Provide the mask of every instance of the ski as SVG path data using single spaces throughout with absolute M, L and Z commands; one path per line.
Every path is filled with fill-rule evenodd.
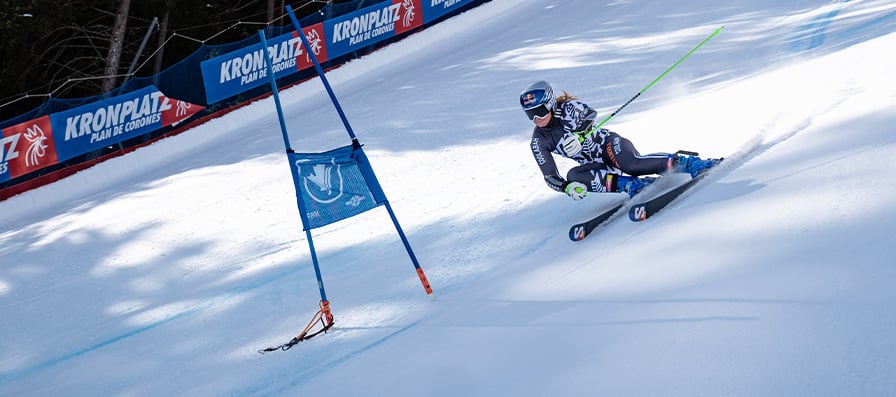
M 569 238 L 573 241 L 580 241 L 584 239 L 600 226 L 615 218 L 615 214 L 623 212 L 624 208 L 628 205 L 629 218 L 636 223 L 645 220 L 664 208 L 706 176 L 711 167 L 703 170 L 697 176 L 662 194 L 650 198 L 630 206 L 631 199 L 627 199 L 610 207 L 587 221 L 572 226 L 569 231 Z M 674 154 L 684 154 L 692 156 L 698 156 L 698 152 L 680 151 Z M 717 163 L 723 162 L 724 158 L 715 159 Z M 637 194 L 636 199 L 643 196 Z
M 634 222 L 644 221 L 664 208 L 689 189 L 706 176 L 711 168 L 705 170 L 686 182 L 660 195 L 631 206 L 629 209 L 629 219 Z M 720 158 L 718 162 L 723 161 Z
M 625 200 L 607 209 L 596 216 L 582 223 L 576 224 L 571 227 L 569 233 L 569 238 L 573 241 L 579 241 L 584 239 L 596 228 L 607 221 L 620 211 L 626 204 L 629 200 Z
M 576 224 L 571 227 L 569 231 L 569 238 L 573 241 L 580 241 L 584 239 L 597 228 L 613 219 L 617 218 L 616 215 L 624 212 L 624 208 L 631 202 L 631 198 L 626 197 L 625 199 L 601 212 L 597 215 L 582 223 Z

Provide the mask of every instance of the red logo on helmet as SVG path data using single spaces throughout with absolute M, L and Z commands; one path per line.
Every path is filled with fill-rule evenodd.
M 534 94 L 530 92 L 531 93 L 527 93 L 523 96 L 522 103 L 525 107 L 526 106 L 530 105 L 536 102 L 536 99 Z

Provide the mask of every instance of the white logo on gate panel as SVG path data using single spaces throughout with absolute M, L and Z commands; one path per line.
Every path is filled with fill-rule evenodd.
M 318 203 L 327 204 L 334 202 L 342 196 L 344 183 L 341 171 L 341 166 L 335 163 L 335 158 L 330 165 L 320 164 L 316 164 L 311 167 L 311 173 L 306 175 L 302 173 L 301 160 L 296 161 L 295 164 L 299 171 L 299 174 L 303 176 L 304 188 L 309 197 Z

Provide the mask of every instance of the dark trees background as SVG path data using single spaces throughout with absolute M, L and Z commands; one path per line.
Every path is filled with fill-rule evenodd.
M 202 43 L 215 44 L 235 42 L 254 34 L 267 24 L 288 25 L 288 18 L 284 16 L 284 4 L 290 4 L 300 18 L 318 10 L 329 2 L 321 0 L 289 1 L 281 0 L 215 0 L 193 1 L 159 0 L 0 0 L 0 120 L 6 120 L 40 105 L 50 95 L 56 98 L 79 98 L 101 94 L 121 84 L 129 68 L 134 65 L 134 76 L 149 76 L 177 62 L 197 49 Z M 152 32 L 140 57 L 136 58 L 140 45 L 150 28 Z

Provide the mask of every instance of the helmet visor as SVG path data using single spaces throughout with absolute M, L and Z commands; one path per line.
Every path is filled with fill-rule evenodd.
M 548 115 L 551 111 L 544 105 L 539 105 L 539 106 L 529 109 L 524 110 L 527 116 L 530 120 L 534 120 L 535 117 L 542 118 Z

